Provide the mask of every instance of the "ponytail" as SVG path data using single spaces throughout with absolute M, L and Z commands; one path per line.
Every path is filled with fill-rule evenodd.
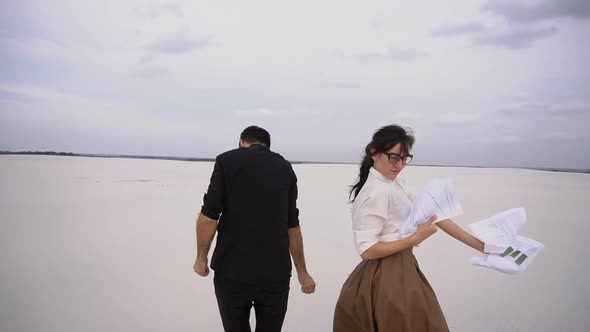
M 371 142 L 365 147 L 365 154 L 360 166 L 358 181 L 353 185 L 351 187 L 349 198 L 352 196 L 351 202 L 353 202 L 356 197 L 366 182 L 369 174 L 370 169 L 374 162 L 371 156 Z

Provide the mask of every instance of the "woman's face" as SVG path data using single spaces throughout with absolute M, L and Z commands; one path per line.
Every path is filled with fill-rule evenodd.
M 405 165 L 400 157 L 407 155 L 407 153 L 399 143 L 385 153 L 378 153 L 372 156 L 374 162 L 373 167 L 389 179 L 394 180 L 403 169 L 404 169 Z

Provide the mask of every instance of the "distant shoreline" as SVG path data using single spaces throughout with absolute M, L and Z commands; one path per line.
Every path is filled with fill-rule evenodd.
M 184 161 L 197 162 L 214 162 L 216 158 L 203 158 L 187 157 L 165 156 L 137 155 L 111 154 L 98 154 L 76 153 L 66 152 L 44 151 L 0 151 L 0 155 L 36 155 L 55 156 L 78 157 L 109 158 L 121 158 L 163 160 Z M 581 173 L 585 173 L 590 174 L 590 169 L 549 168 L 535 167 L 521 167 L 499 166 L 483 166 L 461 165 L 442 165 L 420 164 L 411 164 L 416 166 L 437 167 L 451 167 L 474 168 L 496 168 L 523 169 L 556 172 Z M 358 163 L 346 162 L 307 161 L 289 161 L 293 164 L 356 164 Z

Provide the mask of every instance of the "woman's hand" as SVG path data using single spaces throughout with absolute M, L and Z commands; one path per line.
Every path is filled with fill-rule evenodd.
M 424 223 L 418 226 L 416 233 L 412 235 L 412 239 L 414 240 L 416 246 L 432 235 L 437 232 L 437 226 L 433 224 L 437 217 L 436 216 L 432 216 Z

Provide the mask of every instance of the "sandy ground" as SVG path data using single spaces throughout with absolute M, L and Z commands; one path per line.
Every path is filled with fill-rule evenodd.
M 0 331 L 222 331 L 213 290 L 212 277 L 200 278 L 192 270 L 195 252 L 194 223 L 214 164 L 208 163 L 151 160 L 34 156 L 0 156 Z M 454 221 L 463 226 L 512 207 L 525 207 L 529 218 L 521 234 L 542 242 L 547 247 L 523 274 L 512 276 L 470 265 L 469 258 L 476 253 L 440 232 L 414 250 L 420 265 L 435 290 L 452 331 L 590 331 L 590 297 L 587 237 L 590 233 L 590 175 L 529 170 L 428 167 L 407 167 L 402 175 L 411 186 L 419 188 L 433 177 L 452 177 L 460 194 L 465 214 Z M 360 259 L 353 249 L 347 192 L 357 173 L 356 165 L 294 165 L 299 181 L 299 205 L 308 268 L 318 283 L 316 295 L 305 295 L 300 292 L 296 279 L 292 280 L 289 307 L 283 331 L 331 331 L 333 308 L 343 282 Z

